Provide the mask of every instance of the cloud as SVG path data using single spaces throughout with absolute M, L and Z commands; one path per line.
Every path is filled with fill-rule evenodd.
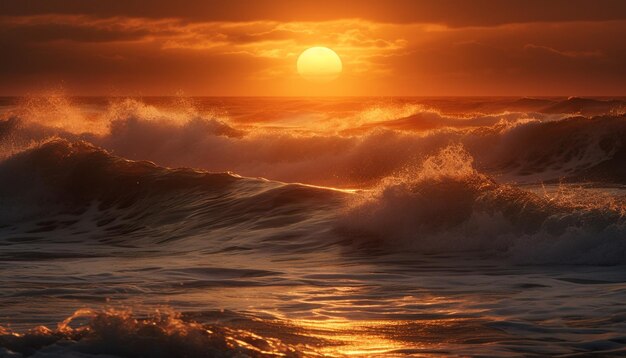
M 101 19 L 83 15 L 36 15 L 0 19 L 0 42 L 13 56 L 0 58 L 0 74 L 24 80 L 26 76 L 38 75 L 40 81 L 71 80 L 88 76 L 90 83 L 103 78 L 108 81 L 124 77 L 124 81 L 142 78 L 137 84 L 158 81 L 173 84 L 191 78 L 195 82 L 202 78 L 204 73 L 223 76 L 234 75 L 226 84 L 220 84 L 222 89 L 233 84 L 241 85 L 241 80 L 246 78 L 267 81 L 283 78 L 298 78 L 293 66 L 299 53 L 308 47 L 319 45 L 331 47 L 341 55 L 346 69 L 346 75 L 368 72 L 371 77 L 385 72 L 379 61 L 380 55 L 399 52 L 407 45 L 407 41 L 390 32 L 378 33 L 385 26 L 361 20 L 346 20 L 309 23 L 299 22 L 282 23 L 273 21 L 188 23 L 177 19 L 128 18 L 124 17 Z M 196 79 L 185 72 L 197 71 Z M 239 63 L 247 63 L 239 69 L 233 67 Z M 212 86 L 217 77 L 207 79 Z M 163 68 L 168 68 L 168 73 L 163 73 Z
M 395 23 L 439 23 L 454 27 L 473 26 L 494 26 L 510 23 L 525 23 L 546 22 L 626 20 L 626 4 L 619 0 L 553 0 L 548 2 L 540 0 L 476 0 L 472 1 L 458 0 L 397 0 L 390 2 L 375 0 L 301 0 L 296 3 L 290 0 L 237 0 L 223 1 L 187 0 L 184 4 L 163 0 L 144 1 L 138 0 L 115 1 L 101 0 L 36 0 L 28 1 L 8 0 L 0 3 L 0 13 L 13 16 L 52 14 L 90 15 L 96 17 L 116 17 L 178 18 L 188 21 L 204 22 L 225 21 L 229 22 L 265 20 L 286 22 L 299 21 L 324 21 L 348 18 L 360 18 L 376 22 Z
M 155 37 L 163 38 L 169 36 L 174 36 L 179 31 L 176 27 L 176 22 L 169 20 L 149 20 L 138 18 L 113 17 L 104 19 L 81 15 L 39 15 L 37 16 L 11 17 L 0 17 L 0 43 L 25 45 L 32 44 L 39 44 L 57 41 L 66 41 L 90 43 L 109 42 L 140 41 Z
M 604 57 L 603 53 L 599 50 L 591 51 L 576 51 L 558 50 L 554 48 L 547 46 L 543 46 L 532 44 L 528 44 L 524 46 L 524 49 L 530 52 L 542 52 L 558 56 L 569 58 L 579 58 L 600 57 Z
M 626 21 L 541 22 L 459 27 L 433 23 L 384 23 L 355 18 L 321 21 L 288 21 L 266 20 L 234 21 L 207 21 L 178 17 L 175 11 L 167 17 L 155 17 L 149 8 L 144 17 L 129 17 L 126 5 L 115 3 L 115 10 L 77 14 L 61 6 L 55 14 L 17 14 L 0 16 L 0 45 L 6 55 L 0 57 L 0 93 L 9 95 L 27 92 L 42 85 L 63 83 L 70 91 L 85 94 L 174 94 L 181 90 L 189 94 L 206 95 L 525 95 L 581 94 L 612 95 L 626 93 L 626 72 L 623 67 L 626 57 L 626 44 L 616 40 L 626 32 Z M 298 53 L 311 46 L 326 46 L 336 50 L 344 64 L 344 73 L 332 86 L 316 87 L 303 81 L 294 70 Z

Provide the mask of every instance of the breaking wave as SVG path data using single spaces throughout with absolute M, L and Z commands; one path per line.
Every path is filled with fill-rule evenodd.
M 427 107 L 406 107 L 390 116 L 378 122 L 368 119 L 362 123 L 378 123 L 377 127 L 357 134 L 330 130 L 267 128 L 259 121 L 252 123 L 208 116 L 192 107 L 185 110 L 160 109 L 133 99 L 110 103 L 105 113 L 84 123 L 73 127 L 59 119 L 80 115 L 62 98 L 53 103 L 30 104 L 0 122 L 0 141 L 4 158 L 0 163 L 0 227 L 28 233 L 55 233 L 48 238 L 92 232 L 89 237 L 105 242 L 171 242 L 218 231 L 225 240 L 212 243 L 217 250 L 239 247 L 297 249 L 351 242 L 430 254 L 472 252 L 491 257 L 505 257 L 521 263 L 626 264 L 624 198 L 580 185 L 591 183 L 618 186 L 626 183 L 625 160 L 626 116 L 618 113 L 589 117 L 552 116 L 551 111 L 535 109 L 539 115 L 518 112 L 460 117 Z M 248 176 L 339 187 L 358 186 L 363 190 L 353 192 L 232 175 L 229 170 Z M 446 124 L 436 129 L 410 128 L 419 116 Z M 51 107 L 52 121 L 45 122 L 41 109 Z M 520 106 L 539 106 L 527 98 Z M 548 182 L 547 191 L 536 185 Z
M 37 143 L 54 138 L 86 141 L 127 159 L 151 161 L 163 166 L 198 168 L 215 172 L 232 171 L 244 176 L 263 177 L 289 182 L 303 182 L 319 185 L 346 187 L 371 186 L 409 165 L 416 165 L 453 143 L 462 144 L 475 160 L 476 168 L 504 181 L 530 183 L 553 181 L 588 181 L 612 183 L 626 183 L 625 161 L 626 116 L 617 109 L 623 102 L 586 99 L 569 99 L 559 104 L 564 108 L 534 112 L 515 112 L 450 114 L 437 107 L 406 105 L 368 108 L 349 116 L 342 112 L 335 113 L 336 117 L 308 117 L 298 122 L 266 122 L 261 111 L 255 121 L 248 118 L 230 118 L 217 111 L 201 111 L 188 103 L 175 108 L 159 108 L 134 99 L 117 100 L 108 104 L 105 111 L 96 113 L 80 110 L 66 98 L 28 100 L 17 109 L 6 113 L 0 123 L 0 156 L 5 158 Z M 609 114 L 578 117 L 560 113 L 588 113 L 566 104 L 588 103 L 581 108 L 604 108 Z M 508 101 L 491 110 L 506 108 L 513 105 Z M 557 105 L 549 101 L 545 105 Z
M 39 326 L 24 333 L 16 333 L 0 327 L 0 356 L 13 358 L 34 356 L 47 358 L 64 357 L 152 357 L 293 357 L 305 356 L 297 348 L 272 337 L 262 337 L 252 332 L 223 325 L 208 325 L 186 320 L 178 313 L 171 311 L 157 312 L 146 318 L 135 317 L 131 311 L 110 310 L 98 311 L 82 308 L 60 323 L 56 329 Z M 74 322 L 83 320 L 82 324 Z
M 0 213 L 0 224 L 4 227 L 20 225 L 20 230 L 31 233 L 54 232 L 82 232 L 80 228 L 91 224 L 91 236 L 105 242 L 163 243 L 196 236 L 216 230 L 236 239 L 237 245 L 268 249 L 272 238 L 294 237 L 293 247 L 298 248 L 344 243 L 348 239 L 362 246 L 374 244 L 392 251 L 412 250 L 417 253 L 434 254 L 472 252 L 481 256 L 506 257 L 520 263 L 626 264 L 626 207 L 624 198 L 574 186 L 562 185 L 550 191 L 501 184 L 474 168 L 472 156 L 460 145 L 450 146 L 419 164 L 386 178 L 374 189 L 352 193 L 325 188 L 246 178 L 227 173 L 210 173 L 188 169 L 167 169 L 150 163 L 125 160 L 87 143 L 53 140 L 11 157 L 0 164 L 0 197 L 6 204 Z M 212 243 L 218 250 L 220 245 L 235 245 L 228 241 Z M 45 213 L 48 220 L 38 220 Z
M 359 244 L 368 243 L 395 250 L 432 254 L 452 254 L 456 252 L 473 252 L 481 256 L 496 256 L 508 257 L 519 263 L 530 264 L 558 263 L 563 264 L 626 264 L 626 200 L 578 188 L 561 187 L 554 193 L 536 193 L 517 187 L 501 184 L 473 169 L 471 156 L 459 146 L 452 146 L 427 159 L 419 169 L 408 171 L 399 176 L 388 178 L 370 194 L 356 199 L 340 224 L 341 231 L 360 238 Z

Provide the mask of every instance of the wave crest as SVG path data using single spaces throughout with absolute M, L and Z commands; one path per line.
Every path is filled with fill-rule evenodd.
M 471 168 L 471 156 L 459 146 L 453 146 L 426 160 L 425 165 L 417 169 L 413 175 L 404 174 L 384 181 L 380 187 L 355 202 L 342 219 L 339 229 L 345 234 L 361 238 L 361 243 L 374 244 L 392 250 L 410 250 L 430 254 L 447 254 L 457 252 L 474 252 L 479 255 L 508 257 L 520 263 L 567 263 L 612 264 L 626 263 L 626 207 L 623 202 L 607 201 L 602 205 L 598 205 L 598 198 L 595 194 L 588 200 L 572 200 L 571 196 L 540 195 L 511 186 L 499 184 L 489 177 Z
M 345 108 L 334 116 L 308 117 L 309 124 L 287 103 L 273 111 L 289 117 L 275 123 L 265 120 L 266 113 L 253 100 L 245 103 L 254 107 L 245 119 L 233 120 L 215 110 L 199 111 L 194 105 L 185 102 L 177 106 L 150 105 L 136 99 L 118 99 L 103 103 L 101 111 L 80 110 L 70 99 L 31 99 L 0 121 L 0 157 L 6 158 L 35 143 L 55 138 L 86 141 L 129 159 L 152 161 L 162 166 L 199 168 L 212 171 L 233 171 L 246 176 L 260 176 L 282 181 L 346 187 L 369 186 L 407 166 L 417 164 L 453 143 L 462 144 L 475 160 L 476 168 L 502 181 L 532 183 L 562 180 L 626 183 L 626 172 L 622 163 L 626 157 L 626 116 L 618 113 L 593 117 L 570 117 L 566 115 L 529 112 L 509 112 L 452 114 L 421 106 L 404 104 L 359 112 L 347 117 Z M 494 101 L 494 105 L 503 106 L 511 103 Z M 306 113 L 309 108 L 295 108 Z M 598 101 L 583 101 L 592 104 Z
M 82 308 L 63 321 L 53 330 L 41 325 L 23 334 L 14 333 L 6 329 L 0 329 L 0 355 L 11 357 L 25 357 L 33 355 L 49 358 L 74 356 L 87 357 L 99 357 L 103 355 L 110 357 L 262 357 L 282 356 L 295 357 L 303 355 L 296 348 L 286 344 L 275 338 L 263 337 L 245 330 L 216 325 L 205 325 L 182 319 L 181 315 L 173 311 L 157 312 L 148 318 L 136 318 L 131 311 L 112 310 L 98 311 Z M 86 320 L 86 323 L 75 328 L 71 326 L 76 320 Z

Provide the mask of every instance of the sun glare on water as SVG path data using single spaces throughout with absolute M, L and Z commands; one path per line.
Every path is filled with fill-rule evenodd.
M 303 78 L 312 82 L 321 83 L 326 83 L 335 80 L 341 73 L 343 68 L 341 59 L 333 50 L 326 47 L 311 47 L 301 53 L 297 61 L 297 71 Z

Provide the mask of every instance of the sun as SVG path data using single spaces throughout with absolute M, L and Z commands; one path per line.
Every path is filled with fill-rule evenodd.
M 325 83 L 335 80 L 341 73 L 343 68 L 341 59 L 332 49 L 325 47 L 311 47 L 302 52 L 298 58 L 297 63 L 297 72 L 305 79 L 314 82 L 321 83 Z

